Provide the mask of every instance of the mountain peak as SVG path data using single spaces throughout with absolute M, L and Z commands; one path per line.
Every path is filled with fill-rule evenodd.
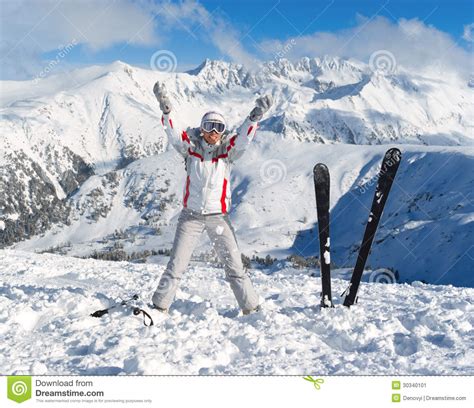
M 109 66 L 111 71 L 114 70 L 118 70 L 129 69 L 133 68 L 128 64 L 120 60 L 114 60 Z
M 197 67 L 190 70 L 186 71 L 187 74 L 194 75 L 198 75 L 206 66 L 210 61 L 210 59 L 206 58 L 202 63 L 197 66 Z
M 216 70 L 216 69 L 225 70 L 229 70 L 233 68 L 241 68 L 241 65 L 230 62 L 219 60 L 214 60 L 206 58 L 200 65 L 193 69 L 186 71 L 187 74 L 194 75 L 198 75 L 201 73 L 203 73 Z

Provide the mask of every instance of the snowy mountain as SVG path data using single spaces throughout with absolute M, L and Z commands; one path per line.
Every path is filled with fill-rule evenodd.
M 369 261 L 372 267 L 390 267 L 397 270 L 400 281 L 422 280 L 433 283 L 474 286 L 471 238 L 473 230 L 473 132 L 473 88 L 452 74 L 439 79 L 399 70 L 391 75 L 372 71 L 363 62 L 322 57 L 296 61 L 279 60 L 266 63 L 258 70 L 250 71 L 239 65 L 208 60 L 188 73 L 159 73 L 120 63 L 79 69 L 39 81 L 2 81 L 1 103 L 2 107 L 0 165 L 0 245 L 31 251 L 50 250 L 79 257 L 104 252 L 145 254 L 158 249 L 169 250 L 181 201 L 184 170 L 178 155 L 169 147 L 159 119 L 161 115 L 151 90 L 155 80 L 165 81 L 174 105 L 177 124 L 196 126 L 205 110 L 220 109 L 234 129 L 251 110 L 256 95 L 270 92 L 276 101 L 268 117 L 262 122 L 254 144 L 236 166 L 233 177 L 235 210 L 232 215 L 243 252 L 248 255 L 267 255 L 282 258 L 292 254 L 316 255 L 314 197 L 311 174 L 315 162 L 326 162 L 332 174 L 333 260 L 340 266 L 353 265 L 372 197 L 373 180 L 387 144 L 399 146 L 405 156 Z M 197 252 L 208 252 L 206 241 Z

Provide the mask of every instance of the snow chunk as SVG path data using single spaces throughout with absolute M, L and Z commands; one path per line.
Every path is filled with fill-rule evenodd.
M 323 255 L 324 256 L 324 260 L 325 264 L 330 264 L 330 252 L 326 250 Z

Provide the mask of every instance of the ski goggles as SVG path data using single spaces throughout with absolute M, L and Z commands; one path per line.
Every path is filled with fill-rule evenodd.
M 220 122 L 214 121 L 207 121 L 203 123 L 202 123 L 201 127 L 204 131 L 209 132 L 215 131 L 218 133 L 223 133 L 225 129 L 225 124 Z

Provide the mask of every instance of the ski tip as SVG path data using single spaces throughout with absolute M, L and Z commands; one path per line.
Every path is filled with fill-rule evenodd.
M 393 147 L 395 148 L 391 148 L 385 152 L 385 159 L 393 159 L 398 162 L 399 160 L 400 162 L 402 154 L 399 148 Z
M 322 171 L 328 172 L 328 167 L 323 163 L 318 163 L 314 166 L 313 171 L 314 173 Z

